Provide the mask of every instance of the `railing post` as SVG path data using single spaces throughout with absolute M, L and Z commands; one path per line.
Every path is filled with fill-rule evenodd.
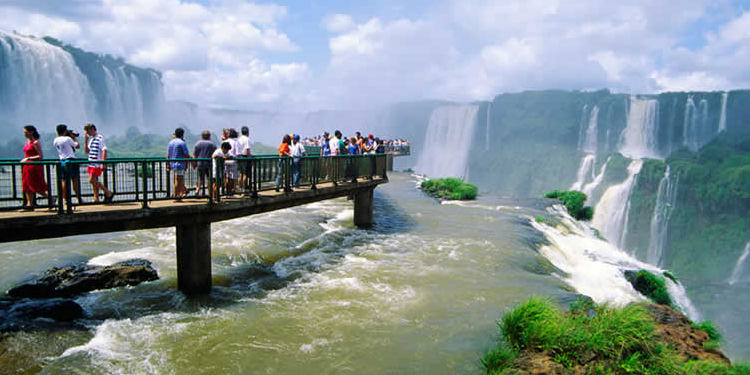
M 370 180 L 374 179 L 374 175 L 376 174 L 376 162 L 377 154 L 371 154 L 370 157 L 371 165 L 370 176 Z
M 16 165 L 14 164 L 15 165 L 11 165 L 12 187 L 12 194 L 13 198 L 16 198 L 17 194 L 17 188 L 16 169 Z
M 387 170 L 388 172 L 387 163 L 387 155 L 382 156 L 386 158 L 384 165 L 383 171 L 382 173 L 382 177 L 383 179 L 387 179 Z
M 137 162 L 133 162 L 134 170 L 134 178 L 135 196 L 135 200 L 136 202 L 140 200 L 140 192 L 138 184 L 138 176 L 139 178 L 138 171 L 138 164 Z
M 143 161 L 142 166 L 142 173 L 143 191 L 142 208 L 144 209 L 148 209 L 148 176 L 147 161 Z
M 320 158 L 319 156 L 313 159 L 307 159 L 312 162 L 312 164 L 311 169 L 312 169 L 310 182 L 311 180 L 311 188 L 312 190 L 316 190 L 316 186 L 318 175 Z
M 284 191 L 287 192 L 291 192 L 292 190 L 291 185 L 292 169 L 293 171 L 292 164 L 292 158 L 290 157 L 285 156 L 284 159 L 285 173 L 283 174 L 284 180 Z
M 66 212 L 71 215 L 73 211 L 72 206 L 72 193 L 73 195 L 72 184 L 71 179 L 66 179 L 62 182 L 65 184 L 65 188 L 67 195 L 65 199 L 66 203 Z M 81 203 L 80 201 L 79 204 Z
M 62 193 L 62 189 L 63 183 L 61 179 L 62 175 L 61 170 L 62 163 L 58 163 L 56 167 L 56 182 L 58 194 L 57 206 L 57 210 L 58 214 L 64 214 L 64 209 L 63 204 L 64 196 Z

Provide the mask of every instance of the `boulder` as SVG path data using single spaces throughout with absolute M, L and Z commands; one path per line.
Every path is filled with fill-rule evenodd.
M 7 297 L 2 297 L 0 300 L 0 332 L 23 330 L 70 328 L 76 324 L 69 323 L 77 319 L 81 318 L 85 315 L 83 308 L 71 299 L 60 298 L 38 299 L 26 299 Z
M 158 274 L 149 261 L 141 259 L 134 259 L 107 266 L 76 265 L 62 268 L 51 268 L 33 280 L 10 289 L 7 295 L 20 298 L 36 298 L 69 297 L 94 290 L 105 289 L 123 286 L 133 286 L 145 281 L 152 281 L 158 279 Z

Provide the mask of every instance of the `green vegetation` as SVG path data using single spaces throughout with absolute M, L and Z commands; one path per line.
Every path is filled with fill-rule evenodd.
M 658 276 L 646 270 L 641 270 L 636 272 L 632 271 L 626 271 L 625 274 L 626 279 L 630 282 L 637 291 L 645 296 L 655 303 L 664 305 L 673 306 L 672 300 L 667 289 L 664 277 Z
M 679 374 L 679 360 L 676 354 L 657 338 L 655 322 L 645 307 L 633 304 L 621 309 L 599 306 L 593 307 L 595 314 L 564 314 L 549 301 L 537 298 L 532 298 L 505 314 L 499 323 L 500 332 L 504 341 L 496 348 L 486 354 L 482 362 L 488 374 L 510 373 L 514 364 L 513 359 L 519 355 L 521 351 L 542 352 L 548 353 L 557 362 L 568 368 L 579 366 L 586 366 L 590 373 L 603 373 L 624 374 L 628 373 L 671 374 Z
M 613 308 L 606 305 L 596 305 L 588 297 L 580 298 L 571 305 L 570 313 L 566 314 L 548 300 L 533 297 L 504 314 L 498 323 L 500 338 L 498 345 L 486 352 L 480 362 L 487 374 L 513 374 L 524 368 L 525 361 L 532 361 L 537 365 L 545 363 L 539 356 L 552 360 L 552 366 L 569 369 L 574 373 L 599 374 L 703 374 L 707 375 L 722 374 L 750 374 L 750 368 L 746 365 L 730 365 L 709 361 L 683 361 L 675 350 L 658 335 L 657 324 L 646 306 L 639 304 L 632 304 L 622 308 Z
M 720 347 L 720 343 L 723 339 L 721 334 L 716 326 L 711 320 L 705 320 L 699 323 L 692 323 L 693 328 L 701 330 L 707 333 L 709 337 L 709 341 L 703 343 L 704 349 L 709 350 L 716 350 Z
M 569 214 L 579 220 L 590 220 L 593 216 L 593 208 L 589 206 L 583 206 L 587 199 L 587 195 L 579 191 L 563 191 L 553 190 L 545 195 L 546 198 L 550 198 L 557 199 L 563 202 L 566 207 Z
M 663 276 L 671 280 L 676 283 L 678 282 L 678 278 L 668 270 L 666 270 L 662 273 L 663 275 Z
M 477 192 L 477 187 L 472 184 L 463 182 L 461 179 L 455 178 L 443 178 L 439 179 L 430 179 L 421 183 L 421 188 L 435 197 L 456 200 L 471 200 L 476 198 Z

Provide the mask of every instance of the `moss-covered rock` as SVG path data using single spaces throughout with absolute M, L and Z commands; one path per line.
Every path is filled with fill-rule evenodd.
M 589 206 L 584 206 L 588 196 L 582 192 L 573 190 L 569 191 L 562 191 L 554 190 L 545 194 L 545 198 L 559 199 L 564 204 L 569 214 L 579 220 L 590 220 L 593 216 L 593 208 Z
M 421 183 L 421 188 L 430 194 L 438 198 L 457 200 L 472 200 L 476 198 L 478 189 L 475 185 L 463 182 L 461 179 L 455 178 L 441 178 L 437 179 L 430 179 Z

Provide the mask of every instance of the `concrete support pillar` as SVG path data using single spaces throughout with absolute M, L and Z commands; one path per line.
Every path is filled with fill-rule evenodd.
M 354 223 L 357 227 L 364 228 L 368 228 L 372 226 L 373 222 L 373 197 L 374 187 L 369 189 L 360 191 L 354 194 Z
M 198 223 L 186 224 L 176 226 L 176 235 L 178 286 L 179 290 L 186 294 L 194 294 L 207 293 L 210 291 L 212 283 L 211 276 L 211 241 L 210 222 L 202 222 Z

